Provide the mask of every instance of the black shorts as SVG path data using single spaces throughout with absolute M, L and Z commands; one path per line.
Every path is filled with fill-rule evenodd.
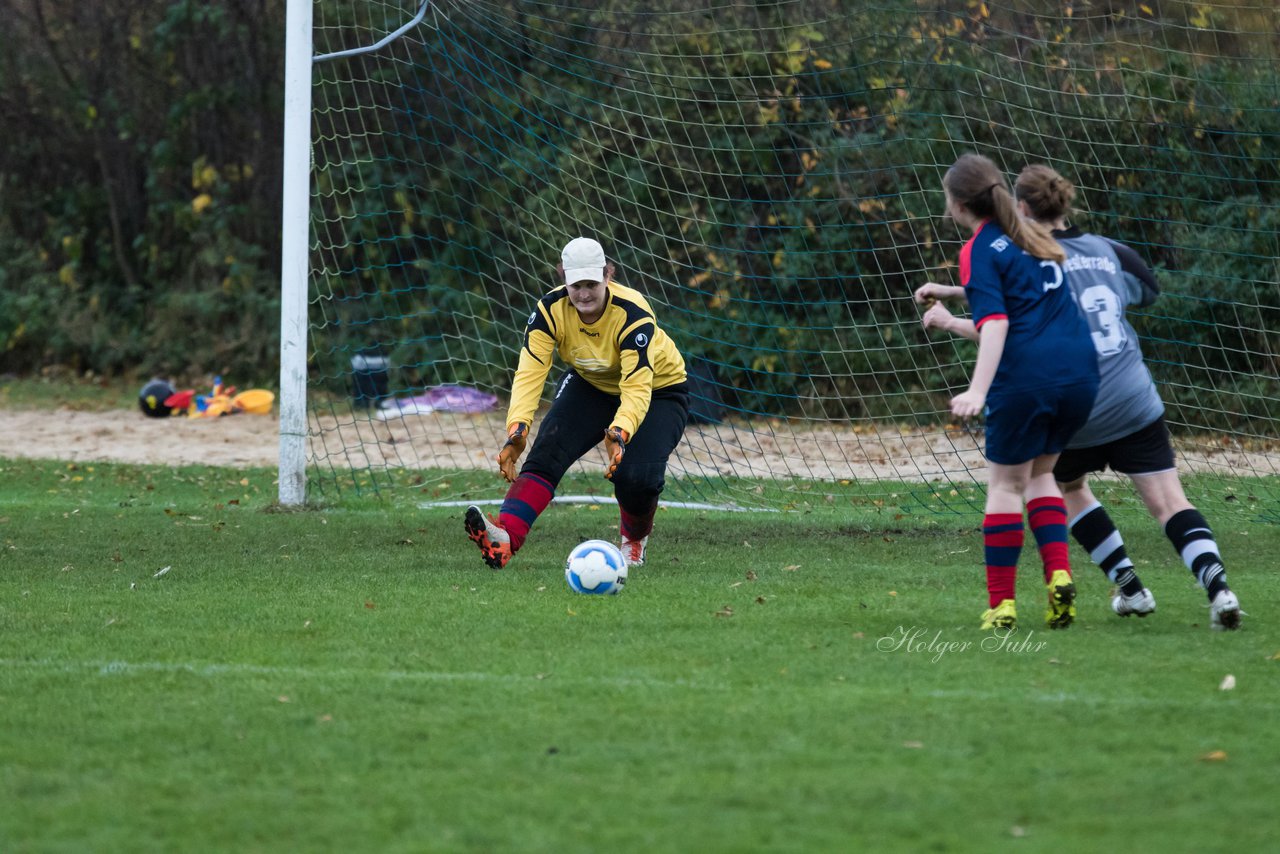
M 570 368 L 558 383 L 551 408 L 538 428 L 528 458 L 520 471 L 538 475 L 556 489 L 570 466 L 603 441 L 604 432 L 617 412 L 620 398 L 598 390 Z M 643 511 L 656 502 L 665 485 L 665 471 L 669 458 L 681 440 L 689 416 L 689 398 L 687 381 L 653 391 L 648 413 L 628 444 L 622 461 L 613 478 L 616 499 L 626 509 Z
M 1174 469 L 1176 465 L 1169 432 L 1162 415 L 1142 429 L 1106 444 L 1084 448 L 1064 450 L 1054 468 L 1055 479 L 1062 484 L 1072 482 L 1092 472 L 1100 472 L 1109 467 L 1116 472 L 1129 475 L 1153 474 Z

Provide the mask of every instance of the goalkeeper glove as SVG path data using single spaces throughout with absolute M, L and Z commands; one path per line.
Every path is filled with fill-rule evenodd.
M 516 423 L 509 426 L 509 431 L 507 439 L 496 458 L 501 475 L 509 482 L 514 482 L 517 476 L 516 465 L 525 448 L 528 425 L 521 423 Z
M 605 479 L 611 479 L 621 461 L 625 451 L 626 443 L 629 439 L 629 434 L 621 428 L 616 426 L 611 426 L 605 432 L 606 466 Z

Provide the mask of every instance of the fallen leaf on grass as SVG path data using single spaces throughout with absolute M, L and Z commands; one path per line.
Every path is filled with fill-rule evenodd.
M 783 571 L 789 571 L 794 572 L 801 568 L 801 565 L 789 565 L 783 567 Z
M 751 570 L 748 570 L 745 577 L 747 581 L 756 581 L 758 577 L 755 571 Z M 1277 656 L 1280 656 L 1280 653 L 1277 653 Z
M 1227 760 L 1227 753 L 1222 750 L 1214 750 L 1200 756 L 1198 760 L 1208 762 L 1219 762 Z
M 924 746 L 923 742 L 919 741 L 910 740 L 903 742 L 903 747 L 911 749 L 922 749 Z
M 369 601 L 364 602 L 364 608 L 372 610 L 377 608 L 376 603 Z
M 715 617 L 730 617 L 734 614 L 732 607 L 728 605 L 726 605 L 720 610 L 713 612 Z

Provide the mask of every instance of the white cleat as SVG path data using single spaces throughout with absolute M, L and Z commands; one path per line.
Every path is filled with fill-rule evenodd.
M 648 535 L 639 540 L 631 540 L 624 536 L 621 538 L 620 549 L 629 567 L 643 566 L 645 559 L 645 550 L 648 538 Z
M 1241 619 L 1244 613 L 1241 609 L 1236 595 L 1230 590 L 1221 590 L 1210 604 L 1211 622 L 1211 629 L 1216 631 L 1233 630 L 1240 629 Z
M 1137 616 L 1141 618 L 1156 612 L 1156 603 L 1153 595 L 1149 589 L 1143 588 L 1140 593 L 1130 596 L 1119 594 L 1113 597 L 1111 604 L 1114 612 L 1120 617 Z

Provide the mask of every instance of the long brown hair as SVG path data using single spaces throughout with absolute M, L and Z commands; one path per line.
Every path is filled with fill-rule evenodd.
M 1053 222 L 1068 215 L 1073 211 L 1072 204 L 1076 195 L 1076 189 L 1072 183 L 1055 170 L 1045 164 L 1033 164 L 1025 167 L 1020 173 L 1015 183 L 1015 193 L 1018 200 L 1026 203 L 1034 219 L 1044 222 Z
M 989 158 L 976 154 L 964 154 L 948 170 L 943 179 L 944 188 L 954 201 L 962 205 L 975 216 L 994 219 L 1014 243 L 1035 257 L 1045 260 L 1065 261 L 1065 254 L 1046 228 L 1036 223 L 1024 221 L 1018 214 L 1015 200 L 1001 172 Z

